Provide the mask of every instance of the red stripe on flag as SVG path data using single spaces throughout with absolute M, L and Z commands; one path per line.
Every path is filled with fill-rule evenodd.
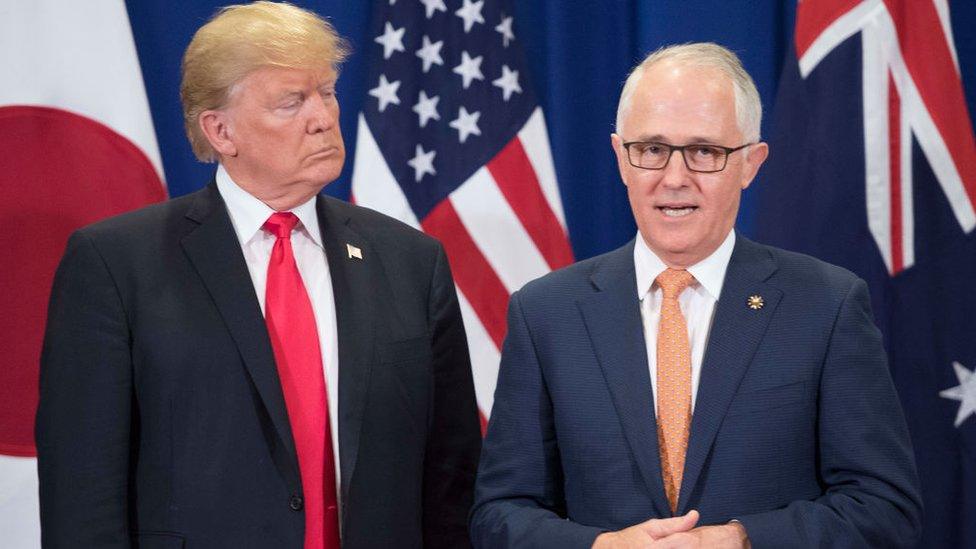
M 904 269 L 901 180 L 901 104 L 899 95 L 892 76 L 889 71 L 888 119 L 889 127 L 890 214 L 892 274 L 897 274 Z
M 506 145 L 486 166 L 509 204 L 552 270 L 572 264 L 573 256 L 567 236 L 545 197 L 530 161 L 519 139 L 515 138 Z
M 861 0 L 820 0 L 800 2 L 797 9 L 795 36 L 796 55 L 798 59 L 802 57 L 813 43 L 824 31 L 828 27 L 838 19 L 852 9 L 861 4 Z
M 421 223 L 423 230 L 441 241 L 445 248 L 455 282 L 464 294 L 495 344 L 500 350 L 505 336 L 506 324 L 505 316 L 509 295 L 506 289 L 471 237 L 448 198 L 438 204 Z
M 956 71 L 950 49 L 933 1 L 906 1 L 884 0 L 895 24 L 902 53 L 909 71 L 935 124 L 951 155 L 961 178 L 970 202 L 976 204 L 976 143 L 960 77 Z

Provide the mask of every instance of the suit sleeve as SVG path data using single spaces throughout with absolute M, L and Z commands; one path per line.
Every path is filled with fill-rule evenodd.
M 433 389 L 431 421 L 424 464 L 423 509 L 424 546 L 431 548 L 458 548 L 470 546 L 467 524 L 467 516 L 472 504 L 474 483 L 481 443 L 480 425 L 465 332 L 457 297 L 446 256 L 442 248 L 438 247 L 429 300 L 429 315 L 432 328 L 432 359 Z
M 824 491 L 822 496 L 812 501 L 796 501 L 781 509 L 736 518 L 745 526 L 753 547 L 913 547 L 921 529 L 921 504 L 919 484 L 907 427 L 888 369 L 880 333 L 873 323 L 866 284 L 858 279 L 850 289 L 841 306 L 833 328 L 821 375 L 818 412 L 819 474 Z
M 132 394 L 132 379 L 128 327 L 119 294 L 106 266 L 90 239 L 76 232 L 70 239 L 54 279 L 41 360 L 40 395 L 36 424 L 42 541 L 45 548 L 66 547 L 108 548 L 129 546 L 127 512 Z
M 504 346 L 490 423 L 484 445 L 475 492 L 475 502 L 471 518 L 472 541 L 476 547 L 493 549 L 515 547 L 589 548 L 603 529 L 582 525 L 565 519 L 565 501 L 563 491 L 563 478 L 556 436 L 552 406 L 541 368 L 522 309 L 519 293 L 514 293 L 510 301 L 508 315 L 508 331 Z

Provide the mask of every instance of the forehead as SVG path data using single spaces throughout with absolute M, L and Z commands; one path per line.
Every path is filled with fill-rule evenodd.
M 676 142 L 701 139 L 713 139 L 717 141 L 733 138 L 738 134 L 732 80 L 718 68 L 681 65 L 666 61 L 654 65 L 646 70 L 635 88 L 627 111 L 622 120 L 622 129 L 628 139 L 655 137 L 665 138 Z
M 271 66 L 263 66 L 248 73 L 235 87 L 241 92 L 247 94 L 270 94 L 285 93 L 317 87 L 326 84 L 334 83 L 338 77 L 335 70 L 329 66 L 314 68 L 291 68 Z

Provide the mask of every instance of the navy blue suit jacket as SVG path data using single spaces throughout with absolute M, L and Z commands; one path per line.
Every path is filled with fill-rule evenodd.
M 809 257 L 753 243 L 739 236 L 729 265 L 704 356 L 677 515 L 697 508 L 701 525 L 742 521 L 754 547 L 911 547 L 919 532 L 921 511 L 918 482 L 907 429 L 888 370 L 880 334 L 873 323 L 866 285 L 851 273 Z M 499 379 L 478 476 L 471 526 L 474 545 L 482 547 L 589 547 L 600 532 L 621 529 L 652 518 L 672 517 L 662 483 L 653 398 L 637 295 L 632 242 L 622 248 L 553 273 L 531 283 L 512 296 Z M 757 310 L 746 306 L 750 296 L 761 296 L 765 305 Z

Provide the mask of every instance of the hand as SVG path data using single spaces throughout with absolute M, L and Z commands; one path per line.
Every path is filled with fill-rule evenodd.
M 749 549 L 751 545 L 743 524 L 736 522 L 723 525 L 698 527 L 687 531 L 677 532 L 656 541 L 649 547 L 665 549 L 690 549 L 694 548 L 737 549 Z
M 651 519 L 619 531 L 600 534 L 593 543 L 592 549 L 624 549 L 652 547 L 652 543 L 656 540 L 665 538 L 670 535 L 691 530 L 699 519 L 699 513 L 693 510 L 683 516 L 666 519 Z

